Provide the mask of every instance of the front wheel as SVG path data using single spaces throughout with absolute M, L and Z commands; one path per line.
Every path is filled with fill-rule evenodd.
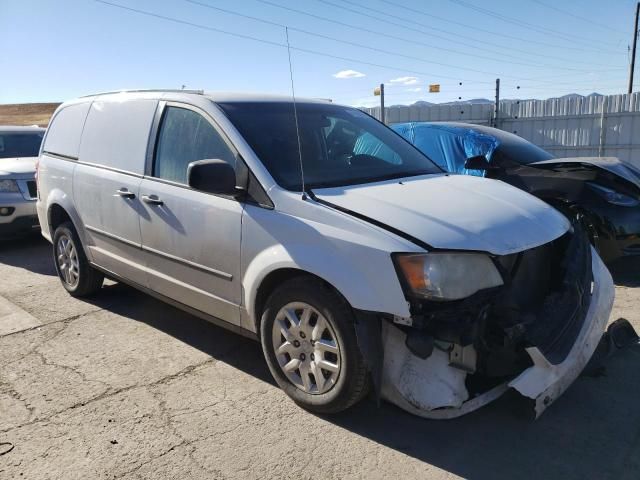
M 89 264 L 76 231 L 72 223 L 66 222 L 57 227 L 54 233 L 53 240 L 53 251 L 55 262 L 56 270 L 64 288 L 73 296 L 78 297 L 88 296 L 98 291 L 101 287 L 103 283 L 104 277 L 102 273 L 95 269 Z
M 270 370 L 277 383 L 299 406 L 316 413 L 334 413 L 347 409 L 365 396 L 369 387 L 369 376 L 357 343 L 354 327 L 354 318 L 351 309 L 344 299 L 318 279 L 301 277 L 286 282 L 276 289 L 269 298 L 262 319 L 260 331 L 263 350 Z

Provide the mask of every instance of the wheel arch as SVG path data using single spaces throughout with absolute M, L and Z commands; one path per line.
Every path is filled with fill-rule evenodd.
M 65 221 L 71 222 L 75 229 L 80 239 L 85 254 L 89 260 L 93 260 L 91 254 L 88 248 L 88 242 L 83 228 L 81 219 L 69 196 L 60 190 L 56 189 L 51 191 L 47 199 L 46 216 L 47 224 L 52 240 L 56 228 Z
M 257 288 L 252 310 L 252 316 L 256 333 L 260 331 L 260 324 L 266 303 L 269 297 L 277 287 L 285 282 L 297 277 L 308 278 L 318 280 L 342 298 L 350 308 L 352 308 L 350 303 L 338 289 L 331 283 L 322 277 L 299 268 L 289 267 L 283 267 L 271 271 L 264 277 Z

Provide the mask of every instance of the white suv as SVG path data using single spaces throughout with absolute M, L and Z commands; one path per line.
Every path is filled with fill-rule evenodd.
M 39 225 L 36 213 L 36 195 L 37 197 L 35 174 L 37 157 L 45 130 L 38 127 L 0 126 L 0 239 L 18 236 L 37 230 Z
M 40 155 L 38 212 L 44 236 L 51 241 L 61 283 L 74 297 L 96 293 L 106 276 L 129 284 L 199 316 L 261 341 L 267 362 L 276 381 L 295 402 L 315 412 L 338 412 L 359 401 L 372 385 L 375 393 L 418 415 L 440 418 L 456 416 L 482 406 L 510 387 L 535 400 L 538 414 L 564 391 L 586 364 L 602 335 L 613 301 L 612 280 L 580 230 L 574 230 L 563 216 L 539 200 L 499 181 L 446 174 L 399 135 L 358 109 L 315 100 L 174 91 L 145 91 L 95 95 L 63 104 L 53 116 Z

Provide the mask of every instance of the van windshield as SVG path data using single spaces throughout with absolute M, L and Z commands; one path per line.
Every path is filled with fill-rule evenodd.
M 442 172 L 432 161 L 399 135 L 363 112 L 354 108 L 322 103 L 297 103 L 297 111 L 305 184 L 306 188 L 340 186 Z M 286 189 L 297 191 L 302 190 L 300 162 L 293 103 L 289 102 L 223 102 L 218 104 L 248 143 L 279 185 Z

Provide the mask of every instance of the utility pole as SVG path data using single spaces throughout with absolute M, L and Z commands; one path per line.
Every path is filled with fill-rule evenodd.
M 495 101 L 494 122 L 493 126 L 494 128 L 498 128 L 499 113 L 500 91 L 500 81 L 499 77 L 496 81 Z
M 640 14 L 640 2 L 638 2 L 636 7 L 636 11 L 634 27 L 633 34 L 632 54 L 629 79 L 628 93 L 631 94 L 633 90 L 633 84 L 635 63 L 636 53 L 637 40 L 638 36 L 638 22 Z
M 375 88 L 374 91 L 374 96 L 380 96 L 380 106 L 381 110 L 380 117 L 380 121 L 385 124 L 385 117 L 384 96 L 384 84 L 381 83 L 380 86 Z
M 380 97 L 381 117 L 381 122 L 386 124 L 385 119 L 385 113 L 384 92 L 384 85 L 382 82 L 380 85 Z

